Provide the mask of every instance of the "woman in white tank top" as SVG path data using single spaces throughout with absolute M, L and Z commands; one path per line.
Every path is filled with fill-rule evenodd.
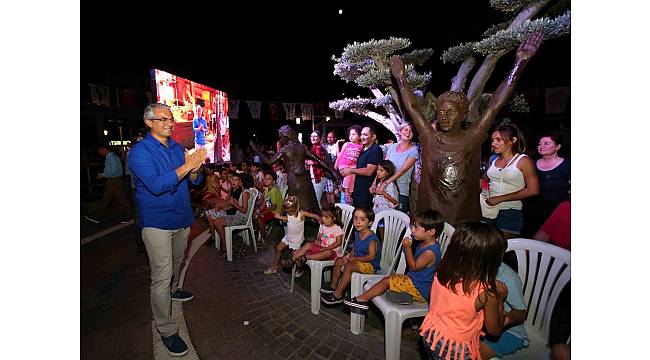
M 491 136 L 493 152 L 498 156 L 491 162 L 486 174 L 489 179 L 489 197 L 486 201 L 487 205 L 495 207 L 500 211 L 495 219 L 484 218 L 483 222 L 492 223 L 511 237 L 519 234 L 523 226 L 522 199 L 539 194 L 538 179 L 533 161 L 523 153 L 525 149 L 525 142 L 520 130 L 515 125 L 509 124 L 498 127 Z

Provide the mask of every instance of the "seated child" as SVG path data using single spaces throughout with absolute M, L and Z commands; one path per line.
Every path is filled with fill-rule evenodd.
M 403 250 L 409 271 L 405 274 L 393 274 L 383 278 L 364 293 L 344 302 L 348 306 L 362 310 L 368 310 L 368 303 L 372 298 L 382 295 L 388 290 L 408 293 L 416 302 L 428 302 L 434 273 L 442 257 L 440 247 L 436 240 L 444 228 L 444 222 L 441 215 L 432 209 L 414 214 L 411 224 L 411 235 L 416 240 L 422 241 L 413 254 L 411 238 L 407 237 L 403 239 Z
M 282 251 L 288 247 L 294 252 L 300 248 L 304 240 L 304 217 L 308 216 L 320 221 L 319 216 L 300 209 L 298 198 L 295 196 L 288 196 L 285 200 L 283 204 L 288 216 L 284 216 L 277 214 L 274 215 L 275 218 L 280 220 L 287 221 L 286 233 L 282 240 L 278 242 L 275 248 L 274 260 L 271 266 L 264 271 L 264 275 L 271 275 L 277 273 L 279 267 Z
M 528 346 L 528 340 L 525 328 L 523 324 L 527 316 L 527 307 L 523 298 L 523 288 L 521 280 L 517 273 L 503 262 L 498 269 L 496 279 L 504 283 L 508 290 L 504 308 L 505 317 L 504 326 L 505 331 L 498 337 L 492 337 L 488 335 L 481 337 L 480 349 L 481 359 L 490 359 L 495 356 L 501 358 L 507 355 L 515 352 L 524 347 Z
M 281 214 L 283 209 L 283 200 L 280 191 L 275 184 L 277 176 L 273 171 L 265 171 L 263 181 L 264 187 L 263 196 L 264 200 L 261 204 L 258 215 L 256 216 L 256 220 L 262 239 L 266 242 L 266 224 L 270 221 L 274 219 L 276 214 Z
M 353 272 L 359 272 L 368 274 L 372 274 L 380 270 L 381 250 L 377 236 L 372 232 L 370 228 L 375 216 L 374 212 L 370 209 L 356 208 L 353 213 L 353 223 L 355 230 L 355 239 L 352 251 L 343 256 L 336 259 L 332 273 L 331 283 L 326 285 L 320 290 L 323 294 L 320 299 L 327 305 L 339 304 L 343 302 L 343 296 L 344 292 L 351 280 Z
M 444 359 L 480 359 L 480 336 L 484 332 L 493 336 L 499 336 L 504 328 L 504 305 L 509 289 L 495 277 L 501 264 L 507 245 L 503 232 L 492 225 L 477 222 L 470 223 L 458 224 L 449 244 L 445 254 L 437 268 L 431 288 L 429 309 L 420 328 L 420 334 L 431 358 L 435 360 Z
M 341 210 L 334 205 L 330 205 L 322 210 L 321 219 L 321 224 L 316 237 L 312 242 L 306 243 L 289 258 L 281 264 L 285 267 L 291 267 L 295 263 L 297 266 L 296 277 L 302 276 L 302 270 L 300 269 L 307 260 L 334 260 L 339 254 L 341 245 L 343 241 L 343 231 L 341 227 Z

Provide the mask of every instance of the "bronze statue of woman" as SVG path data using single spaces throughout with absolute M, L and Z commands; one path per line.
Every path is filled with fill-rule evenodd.
M 295 130 L 286 124 L 278 130 L 279 140 L 282 146 L 272 159 L 268 159 L 251 140 L 250 144 L 251 148 L 255 151 L 266 164 L 270 165 L 282 159 L 284 167 L 288 173 L 287 181 L 288 185 L 288 194 L 293 195 L 299 198 L 301 209 L 316 213 L 320 213 L 318 202 L 309 173 L 306 171 L 305 160 L 310 159 L 315 161 L 338 180 L 340 179 L 340 175 L 326 162 L 313 155 L 307 147 L 299 142 Z
M 448 91 L 440 95 L 436 101 L 436 114 L 439 130 L 435 128 L 435 124 L 429 124 L 418 107 L 417 101 L 410 85 L 406 80 L 404 66 L 400 58 L 396 56 L 391 57 L 390 62 L 391 72 L 397 81 L 402 101 L 418 132 L 418 138 L 422 146 L 422 170 L 417 207 L 418 211 L 430 209 L 439 211 L 446 222 L 454 225 L 466 221 L 478 221 L 482 218 L 479 201 L 480 187 L 480 147 L 487 138 L 489 129 L 500 110 L 509 99 L 526 65 L 536 52 L 544 35 L 536 32 L 520 45 L 517 51 L 515 64 L 506 78 L 492 95 L 487 107 L 479 119 L 466 130 L 461 129 L 461 122 L 468 113 L 468 101 L 466 95 L 460 92 Z

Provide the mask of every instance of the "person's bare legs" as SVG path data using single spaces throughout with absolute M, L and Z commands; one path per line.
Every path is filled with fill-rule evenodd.
M 570 360 L 571 356 L 570 345 L 569 345 L 562 343 L 556 343 L 558 344 L 554 344 L 551 348 L 551 359 L 558 360 Z
M 372 286 L 369 290 L 360 295 L 356 296 L 357 301 L 368 302 L 373 298 L 379 296 L 383 294 L 390 289 L 390 276 L 384 278 Z M 484 359 L 489 359 L 488 357 Z
M 332 257 L 333 251 L 331 250 L 326 250 L 313 254 L 315 253 L 309 253 L 305 255 L 306 259 L 309 260 L 328 260 Z
M 307 254 L 305 253 L 311 249 L 311 243 L 304 243 L 299 249 L 294 252 L 291 258 L 294 262 L 301 256 Z
M 336 288 L 337 286 L 342 273 L 342 269 L 345 265 L 343 263 L 343 258 L 337 258 L 335 262 L 334 266 L 332 270 L 332 278 L 330 284 L 331 288 Z
M 481 359 L 490 359 L 496 356 L 496 354 L 485 342 L 481 341 L 480 344 L 480 351 Z
M 225 221 L 222 217 L 218 219 L 214 219 L 214 225 L 218 234 L 220 238 L 220 254 L 222 254 L 227 251 L 226 250 L 225 227 Z
M 359 267 L 355 261 L 347 263 L 344 268 L 338 285 L 333 293 L 336 298 L 342 298 L 345 290 L 350 283 L 353 271 L 359 272 Z
M 215 231 L 215 227 L 214 223 L 215 219 L 214 219 L 209 215 L 205 217 L 207 218 L 206 219 L 210 229 L 210 239 L 213 241 L 215 241 L 215 234 L 214 236 Z
M 282 251 L 288 247 L 288 245 L 282 241 L 281 241 L 276 244 L 274 251 L 274 260 L 271 266 L 271 268 L 276 270 L 278 269 L 281 257 Z

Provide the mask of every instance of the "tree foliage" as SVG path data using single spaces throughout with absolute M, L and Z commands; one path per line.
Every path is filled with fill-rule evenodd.
M 481 39 L 453 46 L 442 53 L 441 58 L 444 64 L 460 63 L 457 75 L 452 79 L 450 89 L 465 92 L 470 102 L 470 112 L 467 121 L 471 122 L 479 117 L 490 94 L 483 94 L 485 85 L 490 77 L 499 58 L 515 48 L 533 32 L 542 31 L 546 40 L 569 34 L 571 17 L 569 0 L 490 0 L 490 5 L 495 9 L 501 11 L 503 16 L 484 32 Z M 433 49 L 404 51 L 412 45 L 409 39 L 392 37 L 387 39 L 353 43 L 345 47 L 339 58 L 333 57 L 334 65 L 334 74 L 349 82 L 353 82 L 359 86 L 370 90 L 374 97 L 362 98 L 347 98 L 331 102 L 329 107 L 341 111 L 348 111 L 367 116 L 381 123 L 398 137 L 399 125 L 404 122 L 405 116 L 396 98 L 398 93 L 392 87 L 388 61 L 391 55 L 399 55 L 406 67 L 407 78 L 413 89 L 420 93 L 420 104 L 425 117 L 433 118 L 435 99 L 431 93 L 424 96 L 424 91 L 432 76 L 432 72 L 419 72 L 416 68 L 425 64 L 434 53 Z M 508 108 L 512 111 L 528 111 L 528 106 L 522 96 L 514 96 Z M 480 59 L 484 59 L 478 69 L 473 71 Z

